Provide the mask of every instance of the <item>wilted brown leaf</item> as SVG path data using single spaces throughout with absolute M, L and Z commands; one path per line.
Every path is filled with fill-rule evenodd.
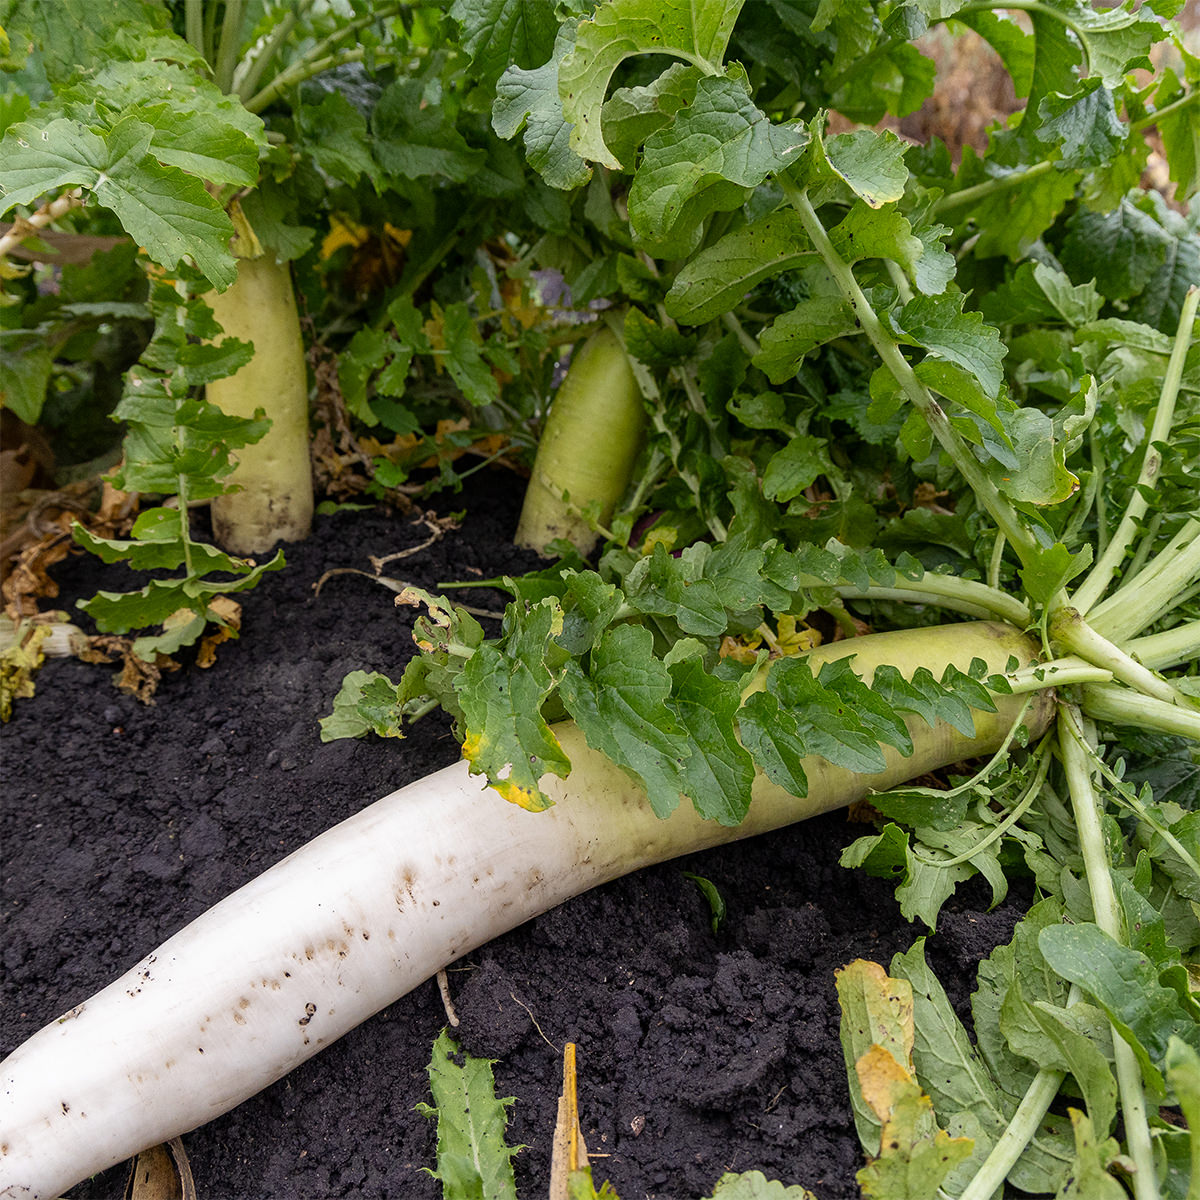
M 201 668 L 208 668 L 216 661 L 216 647 L 223 642 L 237 637 L 241 628 L 242 606 L 236 601 L 226 596 L 216 596 L 208 606 L 210 614 L 215 614 L 220 619 L 220 624 L 204 637 L 199 644 L 196 665 Z

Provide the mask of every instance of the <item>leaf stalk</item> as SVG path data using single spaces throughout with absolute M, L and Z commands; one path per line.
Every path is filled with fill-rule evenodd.
M 1101 816 L 1101 805 L 1092 783 L 1091 762 L 1095 754 L 1086 741 L 1079 720 L 1079 711 L 1073 706 L 1064 706 L 1060 711 L 1058 726 L 1059 751 L 1066 774 L 1096 924 L 1118 943 L 1122 941 L 1122 921 L 1113 886 Z M 1113 1032 L 1114 1062 L 1122 1103 L 1128 1153 L 1134 1164 L 1133 1187 L 1136 1200 L 1160 1200 L 1153 1149 L 1147 1118 L 1145 1094 L 1139 1066 L 1132 1048 L 1114 1027 Z
M 978 502 L 987 511 L 1026 566 L 1037 552 L 1037 545 L 1015 510 L 1000 493 L 981 465 L 950 424 L 940 404 L 918 378 L 895 340 L 890 337 L 858 283 L 849 264 L 838 253 L 813 207 L 805 190 L 781 178 L 784 193 L 799 214 L 805 230 L 832 275 L 852 304 L 863 330 L 884 363 L 911 402 L 925 418 L 934 436 L 973 491 Z
M 1146 442 L 1141 470 L 1116 532 L 1084 582 L 1074 593 L 1073 605 L 1082 615 L 1086 615 L 1104 593 L 1134 540 L 1141 520 L 1148 508 L 1148 493 L 1154 486 L 1162 465 L 1162 457 L 1158 446 L 1167 440 L 1173 421 L 1185 363 L 1200 302 L 1200 287 L 1191 286 L 1181 308 L 1180 319 L 1157 408 Z

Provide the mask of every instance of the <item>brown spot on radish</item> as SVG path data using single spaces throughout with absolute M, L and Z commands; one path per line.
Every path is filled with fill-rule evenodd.
M 239 1008 L 244 1009 L 250 1006 L 251 1001 L 246 997 L 242 996 L 239 1000 Z
M 205 1052 L 203 1047 L 197 1047 L 197 1050 L 199 1054 L 203 1055 Z
M 68 1114 L 70 1111 L 70 1107 L 66 1101 L 62 1101 L 61 1104 L 61 1108 L 64 1115 Z
M 315 956 L 315 949 L 311 946 L 307 946 L 305 949 L 305 956 L 307 960 L 311 961 Z
M 368 941 L 370 938 L 370 932 L 364 929 L 361 933 L 361 936 L 364 941 Z
M 309 1001 L 305 1006 L 305 1016 L 299 1019 L 298 1024 L 302 1027 L 307 1026 L 316 1012 L 316 1005 Z M 305 1041 L 306 1045 L 308 1040 L 306 1037 Z
M 246 1025 L 246 1018 L 239 1012 L 235 1011 L 233 1015 L 235 1023 L 242 1025 Z

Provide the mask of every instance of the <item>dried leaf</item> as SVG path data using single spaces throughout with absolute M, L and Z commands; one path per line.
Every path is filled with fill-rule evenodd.
M 590 1185 L 590 1168 L 586 1146 L 579 1121 L 577 1096 L 576 1045 L 569 1042 L 563 1048 L 563 1089 L 558 1101 L 557 1121 L 553 1137 L 550 1180 L 548 1200 L 571 1200 L 580 1193 L 573 1177 L 585 1171 Z
M 236 601 L 226 596 L 217 596 L 208 606 L 210 617 L 214 617 L 221 623 L 203 638 L 199 644 L 196 665 L 201 668 L 208 668 L 214 664 L 216 656 L 216 647 L 223 642 L 237 637 L 241 628 L 242 606 Z
M 196 1191 L 190 1167 L 181 1139 L 177 1137 L 168 1142 L 143 1150 L 133 1160 L 122 1200 L 196 1200 Z

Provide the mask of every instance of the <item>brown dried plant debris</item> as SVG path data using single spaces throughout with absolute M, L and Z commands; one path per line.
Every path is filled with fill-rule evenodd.
M 99 536 L 114 537 L 127 533 L 137 513 L 138 496 L 115 489 L 108 480 L 80 481 L 58 490 L 18 493 L 10 510 L 6 498 L 0 566 L 4 610 L 14 621 L 37 614 L 39 599 L 56 597 L 58 588 L 48 571 L 72 551 L 71 528 L 77 521 Z M 99 505 L 93 510 L 90 502 L 100 484 Z

